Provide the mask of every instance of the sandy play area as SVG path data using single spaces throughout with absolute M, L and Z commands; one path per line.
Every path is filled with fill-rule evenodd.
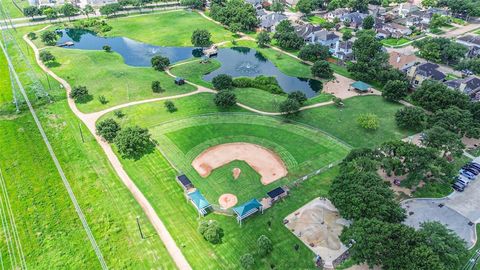
M 347 250 L 346 246 L 341 243 L 339 237 L 344 226 L 349 222 L 340 217 L 338 211 L 329 200 L 322 198 L 316 198 L 285 218 L 289 222 L 284 225 L 316 254 L 320 256 L 324 262 L 326 268 L 333 268 L 333 261 L 340 256 Z
M 192 165 L 201 177 L 207 177 L 212 171 L 229 163 L 235 160 L 240 160 L 245 162 L 255 170 L 261 177 L 262 184 L 267 185 L 287 175 L 288 172 L 285 165 L 279 156 L 273 152 L 261 146 L 249 143 L 227 143 L 208 148 L 193 160 Z
M 325 83 L 322 92 L 332 94 L 337 97 L 343 99 L 350 98 L 355 96 L 364 95 L 381 95 L 380 91 L 375 90 L 370 91 L 372 92 L 362 94 L 358 92 L 353 90 L 348 90 L 350 89 L 350 85 L 355 82 L 355 81 L 346 77 L 336 74 L 335 79 L 329 81 Z
M 220 206 L 224 209 L 227 209 L 232 207 L 236 205 L 238 201 L 237 197 L 233 194 L 226 193 L 228 194 L 223 194 L 219 197 L 218 201 Z

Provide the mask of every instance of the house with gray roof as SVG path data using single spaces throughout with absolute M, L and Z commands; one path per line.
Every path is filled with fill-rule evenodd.
M 342 16 L 340 19 L 343 22 L 348 22 L 350 23 L 350 27 L 359 28 L 362 26 L 363 21 L 368 15 L 363 13 L 357 12 L 352 12 Z
M 409 78 L 411 86 L 415 88 L 419 86 L 426 80 L 434 80 L 442 82 L 445 80 L 446 76 L 444 73 L 438 70 L 439 66 L 440 65 L 428 62 L 426 63 L 420 64 L 409 69 L 407 73 L 407 77 Z
M 457 38 L 457 42 L 464 45 L 471 47 L 480 47 L 480 36 L 474 35 L 467 35 Z
M 311 36 L 310 40 L 307 42 L 312 43 L 316 43 L 329 47 L 331 52 L 334 52 L 336 45 L 339 40 L 339 36 L 337 35 L 333 32 L 325 30 L 321 30 L 314 32 Z
M 288 17 L 283 14 L 274 12 L 260 17 L 260 28 L 265 31 L 270 32 L 271 32 L 275 31 L 275 27 L 282 21 L 288 19 L 286 18 Z
M 294 26 L 295 32 L 298 36 L 303 38 L 305 42 L 309 42 L 312 38 L 314 32 L 321 30 L 321 27 L 310 24 L 302 24 L 300 25 L 296 25 Z
M 446 81 L 445 83 L 448 87 L 452 89 L 457 90 L 469 96 L 472 100 L 473 101 L 480 101 L 480 80 L 479 78 L 474 76 L 470 76 L 470 77 Z

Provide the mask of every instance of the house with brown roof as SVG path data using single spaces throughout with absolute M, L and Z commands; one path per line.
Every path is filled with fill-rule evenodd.
M 420 59 L 414 55 L 413 54 L 409 55 L 404 54 L 397 52 L 390 52 L 389 55 L 389 64 L 396 69 L 401 70 L 399 71 L 405 72 L 410 68 L 414 66 L 415 64 L 420 62 Z

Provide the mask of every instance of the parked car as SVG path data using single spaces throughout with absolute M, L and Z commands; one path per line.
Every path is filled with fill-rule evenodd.
M 456 183 L 455 182 L 452 186 L 453 189 L 457 191 L 462 192 L 464 191 L 464 186 L 460 185 Z
M 461 175 L 465 177 L 470 180 L 471 180 L 475 179 L 475 175 L 465 170 L 462 169 L 459 171 L 460 175 Z
M 457 178 L 456 181 L 456 183 L 460 183 L 466 187 L 467 185 L 468 187 L 469 181 L 465 179 Z
M 469 165 L 465 165 L 467 166 L 461 167 L 464 169 L 473 173 L 473 174 L 478 175 L 480 173 L 480 169 L 477 169 L 476 167 Z
M 475 168 L 479 170 L 480 170 L 480 164 L 479 164 L 475 162 L 472 162 L 468 164 L 470 165 L 470 166 Z

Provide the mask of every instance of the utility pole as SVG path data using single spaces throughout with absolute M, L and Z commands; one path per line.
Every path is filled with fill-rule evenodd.
M 85 143 L 83 134 L 82 130 L 81 125 L 82 124 L 78 123 L 78 127 L 79 127 L 80 134 L 82 141 L 82 143 Z

